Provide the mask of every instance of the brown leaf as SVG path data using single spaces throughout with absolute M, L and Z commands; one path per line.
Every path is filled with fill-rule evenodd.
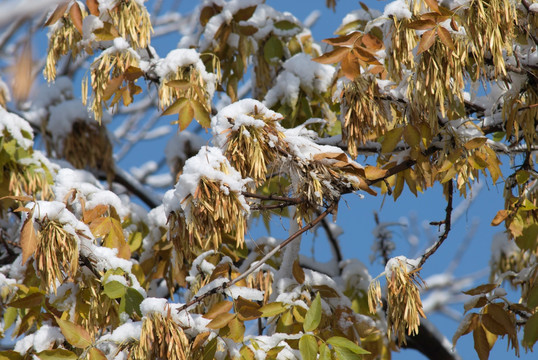
M 211 333 L 210 331 L 204 331 L 206 332 L 199 333 L 195 338 L 193 342 L 192 349 L 192 350 L 196 350 L 199 347 L 204 343 Z
M 463 292 L 465 294 L 473 296 L 476 295 L 480 295 L 485 294 L 489 292 L 498 287 L 498 285 L 493 283 L 489 284 L 484 284 Z
M 73 24 L 77 30 L 78 30 L 81 35 L 83 34 L 83 26 L 82 13 L 80 7 L 77 2 L 74 2 L 70 8 L 69 13 L 69 15 Z
M 373 35 L 369 34 L 365 34 L 362 38 L 362 42 L 366 48 L 373 50 L 374 52 L 379 50 L 383 48 L 384 46 L 383 42 L 380 39 Z
M 34 220 L 32 216 L 33 211 L 28 214 L 28 217 L 25 221 L 22 227 L 21 234 L 20 244 L 22 251 L 22 264 L 25 264 L 29 257 L 33 255 L 37 247 L 38 243 L 38 236 L 36 233 L 34 226 Z
M 103 94 L 103 97 L 105 101 L 109 100 L 116 92 L 121 85 L 124 79 L 124 75 L 122 74 L 118 76 L 108 80 L 107 86 Z
M 203 316 L 204 318 L 209 319 L 214 319 L 221 315 L 221 314 L 228 313 L 231 309 L 233 307 L 233 303 L 230 301 L 221 301 L 212 306 L 210 310 L 205 314 Z
M 464 307 L 465 312 L 466 312 L 474 308 L 482 308 L 487 302 L 487 298 L 486 296 L 482 296 L 480 297 L 476 297 L 471 301 L 465 302 Z
M 349 48 L 343 47 L 339 47 L 334 49 L 334 50 L 324 54 L 316 58 L 314 58 L 311 60 L 324 64 L 331 64 L 339 62 L 343 60 L 347 54 L 349 54 L 350 50 Z
M 255 6 L 250 6 L 245 8 L 239 9 L 233 16 L 233 18 L 236 22 L 248 20 L 253 14 L 255 12 L 257 5 L 253 5 Z
M 200 13 L 200 24 L 203 26 L 205 26 L 209 21 L 216 13 L 216 11 L 213 6 L 207 6 L 203 8 Z
M 509 213 L 508 211 L 503 209 L 504 210 L 499 210 L 494 218 L 491 222 L 491 226 L 497 226 L 507 219 L 509 215 Z
M 459 27 L 454 18 L 455 17 L 452 17 L 450 23 L 450 27 L 451 25 L 452 30 L 457 31 L 459 31 Z
M 440 39 L 450 50 L 454 51 L 455 49 L 453 41 L 450 33 L 447 29 L 442 26 L 439 26 L 437 30 L 438 30 L 438 34 Z
M 426 4 L 434 11 L 440 14 L 442 14 L 439 8 L 439 4 L 438 4 L 437 0 L 425 0 Z
M 492 333 L 498 335 L 502 335 L 500 336 L 507 334 L 508 332 L 504 327 L 503 325 L 496 321 L 496 319 L 491 315 L 487 313 L 486 314 L 482 314 L 481 319 L 481 321 L 486 330 L 487 330 Z
M 303 284 L 305 280 L 305 275 L 304 271 L 300 265 L 298 259 L 296 259 L 293 264 L 292 271 L 292 273 L 295 279 L 299 284 Z
M 43 293 L 37 292 L 36 293 L 32 293 L 22 298 L 20 298 L 7 304 L 7 306 L 16 308 L 27 309 L 39 306 L 40 307 L 45 299 L 45 297 Z
M 480 360 L 487 360 L 489 357 L 490 348 L 489 343 L 487 339 L 486 334 L 482 326 L 478 326 L 473 332 L 474 346 L 475 350 L 477 353 Z
M 181 90 L 185 90 L 189 89 L 192 85 L 189 81 L 185 80 L 173 80 L 171 81 L 166 82 L 166 83 L 167 86 L 176 88 Z
M 99 5 L 97 1 L 98 0 L 86 0 L 86 4 L 89 10 L 90 14 L 94 15 L 95 16 L 99 16 Z
M 355 31 L 357 32 L 352 32 L 346 35 L 334 38 L 330 38 L 322 40 L 322 42 L 324 42 L 333 46 L 347 46 L 354 45 L 357 40 L 362 36 L 361 32 Z
M 417 54 L 418 55 L 426 51 L 433 45 L 435 41 L 436 29 L 432 29 L 427 31 L 422 35 L 418 45 L 418 49 Z
M 500 323 L 509 335 L 515 335 L 516 333 L 515 323 L 512 320 L 508 312 L 500 305 L 496 303 L 492 303 L 487 306 L 486 311 L 489 314 L 499 323 Z
M 353 80 L 358 77 L 361 73 L 359 60 L 352 52 L 348 52 L 347 56 L 344 57 L 341 63 L 341 68 L 344 74 L 348 79 Z
M 437 25 L 436 24 L 433 20 L 429 19 L 421 19 L 413 21 L 405 26 L 408 28 L 418 30 L 428 30 L 433 28 Z
M 70 1 L 64 1 L 64 2 L 58 5 L 52 14 L 49 18 L 45 23 L 44 26 L 49 26 L 55 24 L 65 13 L 67 9 L 69 2 Z
M 13 75 L 13 95 L 15 99 L 25 101 L 28 97 L 34 80 L 33 69 L 33 59 L 31 42 L 29 40 L 24 43 L 22 50 L 18 56 L 15 64 L 11 68 Z
M 210 277 L 209 282 L 221 277 L 228 278 L 230 270 L 230 264 L 228 263 L 221 263 L 216 266 L 215 267 Z

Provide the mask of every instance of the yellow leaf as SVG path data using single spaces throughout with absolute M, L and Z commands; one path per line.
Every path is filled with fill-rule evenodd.
M 92 345 L 91 337 L 87 331 L 81 326 L 72 322 L 65 320 L 56 317 L 56 321 L 62 333 L 66 339 L 72 346 L 83 349 L 88 347 Z
M 427 31 L 422 35 L 418 45 L 418 49 L 417 54 L 418 55 L 426 51 L 433 45 L 435 41 L 436 29 L 432 29 Z
M 180 131 L 184 130 L 188 127 L 192 120 L 194 116 L 194 112 L 191 100 L 184 105 L 179 113 L 179 116 L 177 121 L 172 123 L 178 123 L 179 125 Z
M 475 138 L 474 138 L 465 143 L 464 146 L 467 150 L 470 150 L 478 148 L 485 144 L 487 140 L 487 138 L 483 137 L 477 137 Z
M 190 88 L 192 86 L 190 82 L 186 80 L 173 80 L 166 83 L 167 86 L 176 88 L 182 90 L 186 90 Z
M 226 337 L 228 337 L 233 340 L 237 343 L 242 342 L 244 337 L 245 327 L 244 323 L 237 318 L 233 318 L 228 324 L 229 332 Z
M 189 99 L 188 99 L 184 97 L 178 99 L 167 108 L 162 114 L 162 116 L 167 115 L 175 114 L 180 112 L 185 105 L 189 102 Z
M 28 258 L 33 255 L 37 247 L 38 243 L 38 237 L 34 228 L 34 221 L 32 216 L 32 212 L 30 212 L 22 227 L 21 234 L 20 244 L 22 251 L 22 264 L 25 264 Z
M 498 211 L 491 223 L 492 226 L 497 226 L 507 219 L 506 218 L 509 216 L 509 212 L 508 211 L 503 209 Z
M 44 26 L 49 26 L 54 24 L 61 18 L 62 18 L 66 11 L 69 4 L 69 1 L 64 1 L 56 7 L 56 8 L 52 14 L 49 18 L 45 23 Z
M 236 317 L 236 315 L 231 313 L 225 313 L 221 315 L 214 319 L 205 326 L 208 328 L 214 330 L 220 329 L 228 325 L 228 323 Z
M 199 102 L 195 100 L 192 100 L 191 103 L 192 108 L 194 112 L 194 117 L 200 125 L 204 127 L 204 128 L 208 128 L 211 124 L 211 120 L 208 112 L 203 105 Z
M 404 128 L 402 127 L 397 127 L 385 133 L 382 143 L 382 153 L 386 153 L 391 152 L 394 150 L 401 138 L 403 133 Z
M 89 352 L 89 360 L 107 360 L 107 358 L 102 351 L 94 347 L 92 347 Z
M 374 180 L 379 179 L 385 177 L 388 171 L 384 169 L 381 169 L 377 167 L 368 165 L 364 169 L 366 178 L 369 180 Z

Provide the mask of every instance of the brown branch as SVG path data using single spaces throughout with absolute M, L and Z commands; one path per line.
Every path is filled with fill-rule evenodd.
M 425 252 L 416 268 L 421 268 L 429 257 L 434 254 L 446 239 L 451 229 L 451 217 L 453 208 L 452 204 L 453 198 L 453 180 L 450 180 L 447 184 L 447 193 L 448 191 L 447 200 L 446 215 L 444 220 L 438 224 L 444 224 L 444 230 L 435 244 L 431 247 Z
M 301 198 L 293 198 L 281 196 L 273 195 L 275 194 L 267 195 L 263 195 L 254 193 L 246 192 L 242 192 L 242 195 L 246 197 L 259 199 L 263 201 L 279 201 L 284 202 L 295 205 L 300 204 L 306 201 L 305 199 Z
M 322 213 L 315 219 L 303 227 L 293 234 L 264 256 L 261 260 L 250 266 L 248 270 L 233 280 L 226 282 L 217 287 L 212 289 L 205 293 L 199 296 L 195 296 L 193 299 L 176 310 L 179 312 L 183 311 L 214 294 L 221 293 L 233 285 L 244 279 L 263 265 L 274 255 L 294 240 L 305 232 L 313 228 L 326 217 L 336 209 L 338 202 L 338 200 L 333 203 Z

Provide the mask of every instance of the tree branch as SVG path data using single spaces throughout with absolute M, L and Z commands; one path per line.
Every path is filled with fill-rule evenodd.
M 447 203 L 445 220 L 438 223 L 439 225 L 444 224 L 444 230 L 436 243 L 425 252 L 416 268 L 421 268 L 428 258 L 435 253 L 442 244 L 446 239 L 451 229 L 451 219 L 453 207 L 452 205 L 453 197 L 453 180 L 450 180 L 447 184 Z
M 196 304 L 214 294 L 221 293 L 233 285 L 244 279 L 263 265 L 274 255 L 294 240 L 305 232 L 313 228 L 326 217 L 336 209 L 338 202 L 338 200 L 333 203 L 322 213 L 315 219 L 290 236 L 267 254 L 260 260 L 250 266 L 248 270 L 236 278 L 208 291 L 200 296 L 196 296 L 184 305 L 178 308 L 178 312 L 186 310 L 191 306 Z

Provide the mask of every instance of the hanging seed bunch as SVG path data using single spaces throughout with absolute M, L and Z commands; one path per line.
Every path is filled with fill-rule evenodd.
M 65 55 L 71 51 L 72 57 L 76 57 L 80 51 L 79 43 L 83 39 L 82 28 L 82 21 L 88 15 L 84 7 L 81 8 L 79 3 L 75 1 L 70 3 L 66 2 L 58 6 L 45 24 L 45 26 L 50 26 L 49 35 L 49 43 L 45 67 L 43 72 L 46 79 L 50 82 L 54 81 L 56 77 L 56 65 L 61 56 Z
M 308 221 L 313 213 L 318 207 L 335 202 L 342 194 L 361 189 L 372 194 L 377 194 L 366 184 L 364 168 L 350 159 L 340 148 L 324 145 L 317 145 L 309 137 L 316 137 L 315 132 L 299 127 L 285 131 L 285 140 L 288 144 L 290 154 L 280 169 L 289 176 L 292 187 L 293 196 L 303 196 L 307 201 L 298 205 L 298 220 L 304 219 Z
M 281 115 L 270 110 L 258 101 L 250 99 L 243 99 L 224 108 L 213 118 L 212 128 L 214 133 L 214 143 L 220 147 L 232 166 L 245 178 L 250 177 L 257 186 L 264 183 L 271 168 L 276 159 L 286 152 L 286 144 L 283 140 L 284 136 L 279 122 L 282 118 Z
M 417 334 L 420 323 L 420 317 L 425 318 L 420 297 L 420 293 L 418 287 L 421 286 L 421 280 L 417 272 L 421 269 L 411 269 L 407 259 L 403 257 L 391 258 L 386 266 L 385 274 L 387 281 L 387 328 L 389 339 L 393 330 L 400 344 L 406 343 L 405 334 L 410 335 Z M 378 281 L 374 280 L 370 285 L 368 291 L 368 303 L 370 312 L 375 313 L 378 305 L 381 304 L 381 289 Z
M 516 91 L 512 90 L 508 92 L 504 100 L 503 109 L 503 116 L 506 120 L 506 137 L 507 139 L 513 136 L 518 139 L 520 138 L 520 132 L 522 132 L 527 144 L 533 144 L 538 140 L 538 136 L 536 130 L 536 120 L 538 117 L 538 91 L 538 81 L 536 80 L 538 76 L 538 71 L 534 70 L 534 75 L 529 75 L 527 82 L 534 82 L 531 84 L 525 84 L 522 91 Z
M 193 49 L 177 49 L 172 51 L 162 60 L 157 65 L 155 70 L 160 79 L 159 94 L 159 102 L 161 109 L 165 109 L 178 100 L 184 98 L 198 103 L 208 114 L 211 113 L 211 101 L 216 84 L 218 80 L 218 61 L 214 63 L 214 68 L 217 69 L 217 74 L 208 73 L 198 53 Z
M 379 86 L 377 84 L 374 77 L 370 76 L 359 76 L 352 82 L 345 86 L 343 93 L 342 105 L 343 121 L 343 136 L 348 145 L 348 151 L 352 157 L 357 157 L 357 147 L 369 140 L 372 140 L 384 134 L 388 129 L 390 122 L 385 106 L 380 98 Z
M 17 115 L 7 112 L 4 108 L 0 107 L 0 136 L 2 140 L 0 143 L 0 151 L 3 161 L 0 167 L 0 196 L 33 196 L 38 197 L 43 200 L 51 198 L 52 194 L 51 186 L 52 182 L 52 176 L 48 168 L 49 164 L 43 156 L 38 152 L 33 152 L 33 134 L 32 129 L 28 123 Z M 0 201 L 0 209 L 14 205 L 9 200 Z
M 429 49 L 420 54 L 420 59 L 416 65 L 416 75 L 409 82 L 407 97 L 412 100 L 412 105 L 420 115 L 420 119 L 411 119 L 416 124 L 423 118 L 428 122 L 433 134 L 438 130 L 438 114 L 451 120 L 465 116 L 465 108 L 463 96 L 463 92 L 465 85 L 465 65 L 467 61 L 468 47 L 462 36 L 457 35 L 447 40 L 450 47 L 438 38 Z
M 47 290 L 51 287 L 56 294 L 57 282 L 61 283 L 67 279 L 74 279 L 78 269 L 78 262 L 80 237 L 90 238 L 91 234 L 86 225 L 77 220 L 75 216 L 65 208 L 65 204 L 57 201 L 46 202 L 38 201 L 31 212 L 32 217 L 28 219 L 21 233 L 21 240 L 25 245 L 22 259 L 33 253 L 37 274 L 41 281 L 42 288 Z M 38 233 L 34 234 L 34 220 L 38 227 Z
M 110 105 L 116 105 L 122 97 L 125 104 L 129 104 L 132 100 L 132 96 L 142 91 L 134 82 L 140 75 L 139 63 L 140 59 L 139 55 L 130 47 L 129 43 L 122 38 L 115 38 L 113 46 L 104 51 L 100 56 L 95 59 L 91 66 L 90 75 L 91 80 L 92 96 L 90 103 L 90 108 L 93 112 L 96 120 L 100 123 L 103 115 L 103 108 L 108 108 L 107 101 L 114 95 Z M 83 81 L 82 88 L 82 98 L 85 103 L 87 98 L 88 82 L 87 78 Z M 119 88 L 124 80 L 128 82 L 128 86 L 124 88 Z
M 399 19 L 393 16 L 393 23 L 390 32 L 391 38 L 390 45 L 387 49 L 388 56 L 386 58 L 386 69 L 391 79 L 395 79 L 395 81 L 402 81 L 404 70 L 411 69 L 415 66 L 415 58 L 413 51 L 417 44 L 417 37 L 415 31 L 407 26 L 412 21 L 409 19 Z
M 476 64 L 475 68 L 479 70 L 475 72 L 474 80 L 477 80 L 480 75 L 489 77 L 488 73 L 480 74 L 481 69 L 487 69 L 486 63 L 486 59 L 492 60 L 494 67 L 494 77 L 498 77 L 498 75 L 506 75 L 505 59 L 503 53 L 505 50 L 507 55 L 511 55 L 514 35 L 517 24 L 516 3 L 509 0 L 472 0 L 462 11 L 461 19 L 467 35 L 471 40 L 471 44 L 470 49 Z
M 186 360 L 190 359 L 190 343 L 182 328 L 173 320 L 171 313 L 171 308 L 166 315 L 157 312 L 149 312 L 144 318 L 139 342 L 130 354 L 130 359 L 140 360 L 145 359 L 157 359 Z
M 142 1 L 138 0 L 118 0 L 105 5 L 100 5 L 101 13 L 105 10 L 112 20 L 112 22 L 120 36 L 124 38 L 129 39 L 134 49 L 145 48 L 149 45 L 153 30 L 150 19 L 150 16 Z
M 81 169 L 89 168 L 102 170 L 106 173 L 109 180 L 113 179 L 114 173 L 114 163 L 112 153 L 112 146 L 105 127 L 100 126 L 96 123 L 92 123 L 82 120 L 73 123 L 71 131 L 65 138 L 63 142 L 62 152 L 62 156 L 67 160 L 75 167 Z
M 265 271 L 261 270 L 250 275 L 246 278 L 247 287 L 260 290 L 264 293 L 263 304 L 266 304 L 269 300 L 273 290 L 273 273 L 270 271 Z
M 495 283 L 505 274 L 514 273 L 512 274 L 517 274 L 530 265 L 533 257 L 529 252 L 521 252 L 515 241 L 510 240 L 506 233 L 499 233 L 494 236 L 492 247 L 495 251 L 492 254 L 490 261 L 490 283 Z M 509 277 L 510 284 L 514 290 L 522 283 L 515 277 Z
M 247 181 L 233 168 L 218 148 L 210 147 L 202 147 L 199 153 L 186 162 L 183 173 L 177 182 L 173 201 L 179 201 L 180 206 L 169 220 L 172 240 L 178 252 L 183 253 L 186 258 L 192 258 L 200 254 L 194 254 L 192 250 L 201 249 L 205 251 L 211 249 L 217 250 L 228 239 L 233 240 L 238 248 L 244 245 L 244 236 L 246 229 L 246 218 L 249 212 L 249 208 L 241 192 L 244 191 Z

